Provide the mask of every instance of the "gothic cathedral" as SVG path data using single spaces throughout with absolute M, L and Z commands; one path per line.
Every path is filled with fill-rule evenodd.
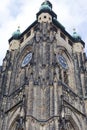
M 36 20 L 21 34 L 19 28 L 12 36 L 9 40 L 9 49 L 6 54 L 5 58 L 3 59 L 3 63 L 0 67 L 0 130 L 87 130 L 87 60 L 86 55 L 84 52 L 85 44 L 81 37 L 77 34 L 75 30 L 72 36 L 67 32 L 62 24 L 57 20 L 57 16 L 52 9 L 52 5 L 50 1 L 46 0 L 46 1 L 42 3 L 39 11 L 36 15 Z

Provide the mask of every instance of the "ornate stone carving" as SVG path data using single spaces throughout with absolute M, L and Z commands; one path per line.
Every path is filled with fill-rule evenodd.
M 19 117 L 16 121 L 16 126 L 15 130 L 24 130 L 24 121 L 23 117 Z
M 40 38 L 41 39 L 44 41 L 46 41 L 47 39 L 47 41 L 52 43 L 55 39 L 56 37 L 56 33 L 53 28 L 51 24 L 47 23 L 42 23 L 38 26 L 39 30 L 36 31 L 35 36 L 36 42 L 40 42 Z

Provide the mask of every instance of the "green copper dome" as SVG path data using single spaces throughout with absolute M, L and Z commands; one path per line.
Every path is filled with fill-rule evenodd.
M 74 33 L 73 31 L 73 35 L 72 35 L 75 40 L 81 40 L 81 38 L 77 33 L 75 29 L 73 29 Z
M 17 31 L 15 31 L 12 35 L 13 38 L 16 39 L 20 36 L 21 32 L 20 31 L 20 27 L 18 27 Z
M 44 9 L 48 10 L 46 9 L 51 10 L 52 10 L 52 5 L 48 0 L 44 0 L 46 1 L 42 3 L 40 9 L 41 10 L 46 10 Z

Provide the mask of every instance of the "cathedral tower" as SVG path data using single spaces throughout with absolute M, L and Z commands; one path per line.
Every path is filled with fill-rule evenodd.
M 14 32 L 12 36 L 9 40 L 9 48 L 3 61 L 3 65 L 0 68 L 0 126 L 0 130 L 87 130 L 87 109 L 86 111 L 87 105 L 87 60 L 84 51 L 85 43 L 77 33 L 74 29 L 73 37 L 67 32 L 62 24 L 57 20 L 57 16 L 52 9 L 52 5 L 50 1 L 46 0 L 46 1 L 42 3 L 39 11 L 36 15 L 36 20 L 22 33 L 20 33 L 20 28 L 18 28 L 16 32 Z

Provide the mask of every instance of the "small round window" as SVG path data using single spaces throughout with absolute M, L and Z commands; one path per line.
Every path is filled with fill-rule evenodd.
M 22 62 L 22 65 L 20 66 L 24 67 L 31 61 L 32 57 L 32 53 L 31 52 L 27 54 L 24 58 Z
M 43 17 L 46 18 L 46 16 Z

